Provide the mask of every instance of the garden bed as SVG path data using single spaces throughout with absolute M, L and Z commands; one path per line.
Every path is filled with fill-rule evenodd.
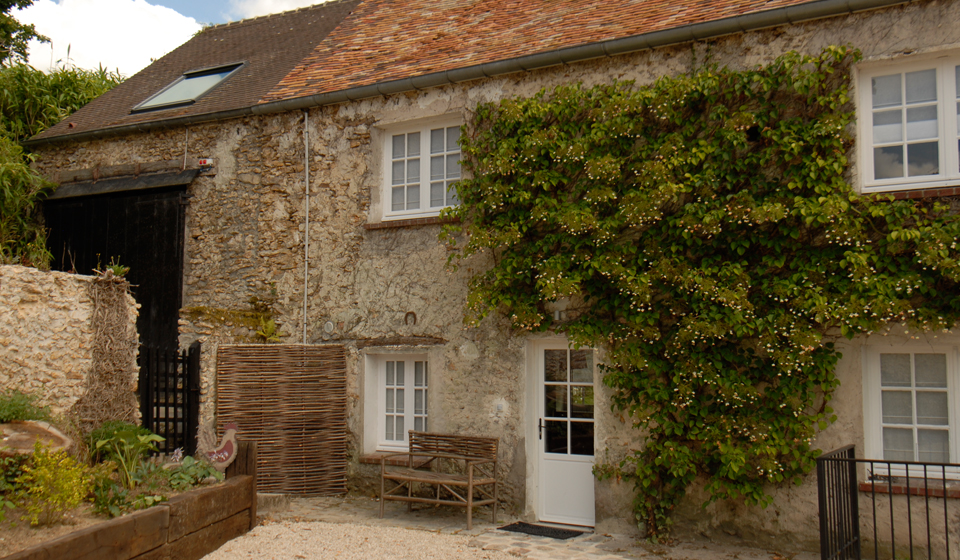
M 257 513 L 255 458 L 256 452 L 255 444 L 251 444 L 248 451 L 242 443 L 237 459 L 228 471 L 228 479 L 223 483 L 190 491 L 173 497 L 168 501 L 153 507 L 84 528 L 6 556 L 3 560 L 126 560 L 131 559 L 158 560 L 162 559 L 197 560 L 230 540 L 247 532 L 256 525 Z

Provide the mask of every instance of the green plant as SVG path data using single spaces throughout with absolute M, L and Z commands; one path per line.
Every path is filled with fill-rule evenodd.
M 38 420 L 43 421 L 50 419 L 50 412 L 48 407 L 37 404 L 38 398 L 34 395 L 14 390 L 0 392 L 0 423 L 6 423 L 16 421 Z
M 101 271 L 99 265 L 95 271 L 95 272 L 102 274 L 109 270 L 115 277 L 124 277 L 129 273 L 130 269 L 129 267 L 119 264 L 117 257 L 111 257 L 109 264 L 106 265 Z
M 152 451 L 156 451 L 156 442 L 165 441 L 162 437 L 149 432 L 144 435 L 141 428 L 127 424 L 126 427 L 118 425 L 116 430 L 105 433 L 106 437 L 96 440 L 94 448 L 98 456 L 116 463 L 118 467 L 117 472 L 121 486 L 130 489 L 134 489 L 136 482 L 134 474 L 147 454 Z
M 944 203 L 857 195 L 847 182 L 850 122 L 850 67 L 860 54 L 846 47 L 830 47 L 812 57 L 790 52 L 767 66 L 737 71 L 710 65 L 639 88 L 630 83 L 562 86 L 535 96 L 479 105 L 461 140 L 467 178 L 456 184 L 461 205 L 441 214 L 460 220 L 445 227 L 441 239 L 453 247 L 451 266 L 482 253 L 492 264 L 471 279 L 465 321 L 474 325 L 492 312 L 505 315 L 519 331 L 564 331 L 574 345 L 605 349 L 604 382 L 614 389 L 614 402 L 644 434 L 644 446 L 617 463 L 596 470 L 598 475 L 630 478 L 636 485 L 636 515 L 654 539 L 667 534 L 671 513 L 695 480 L 704 483 L 711 500 L 735 498 L 762 505 L 770 503 L 769 485 L 796 481 L 811 469 L 819 451 L 810 447 L 813 436 L 836 418 L 828 404 L 837 385 L 835 339 L 873 332 L 894 321 L 925 329 L 949 328 L 960 316 L 960 222 Z M 548 308 L 564 299 L 568 312 L 558 321 Z
M 19 454 L 7 457 L 0 457 L 0 522 L 4 521 L 6 517 L 6 511 L 15 508 L 17 504 L 12 500 L 13 496 L 19 489 L 19 485 L 16 480 L 23 474 L 23 467 L 29 460 L 28 456 Z
M 223 481 L 224 475 L 203 458 L 199 460 L 190 456 L 186 456 L 181 463 L 175 467 L 170 472 L 170 486 L 176 490 L 185 490 L 201 483 L 208 478 L 212 477 Z
M 256 332 L 257 337 L 264 343 L 276 343 L 281 341 L 281 338 L 285 333 L 280 332 L 273 318 L 265 318 L 261 316 L 259 319 L 260 327 Z
M 128 422 L 117 420 L 109 420 L 104 422 L 98 427 L 91 431 L 87 439 L 88 448 L 94 450 L 93 457 L 94 462 L 102 461 L 104 457 L 96 448 L 96 443 L 101 440 L 107 440 L 114 437 L 119 433 L 132 433 L 136 435 L 149 435 L 153 433 L 145 427 L 136 425 Z
M 38 439 L 30 462 L 22 467 L 22 472 L 16 481 L 19 488 L 14 495 L 14 501 L 22 507 L 26 513 L 22 518 L 32 525 L 57 523 L 62 519 L 65 513 L 77 507 L 89 493 L 91 488 L 90 477 L 86 467 L 62 450 L 50 453 Z

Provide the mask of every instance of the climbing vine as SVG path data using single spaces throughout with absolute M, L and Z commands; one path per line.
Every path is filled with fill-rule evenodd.
M 467 321 L 476 322 L 494 311 L 511 318 L 515 328 L 531 331 L 553 329 L 567 333 L 575 344 L 605 348 L 604 382 L 615 390 L 615 406 L 631 417 L 646 443 L 611 469 L 635 481 L 637 519 L 654 538 L 667 534 L 670 513 L 694 481 L 703 480 L 712 500 L 740 497 L 750 503 L 769 504 L 768 485 L 798 480 L 811 469 L 820 451 L 810 448 L 814 434 L 836 418 L 827 404 L 838 382 L 833 371 L 840 356 L 832 341 L 873 331 L 893 321 L 936 330 L 952 326 L 960 310 L 956 241 L 960 227 L 947 205 L 855 194 L 848 182 L 851 125 L 850 68 L 860 54 L 846 47 L 831 47 L 812 57 L 790 52 L 767 66 L 740 72 L 710 65 L 639 88 L 626 81 L 595 86 L 567 85 L 529 97 L 479 105 L 461 141 L 468 178 L 457 184 L 461 205 L 447 212 L 461 222 L 446 227 L 442 237 L 456 245 L 451 264 L 483 252 L 493 264 L 471 280 Z M 569 311 L 558 320 L 547 308 L 564 300 Z

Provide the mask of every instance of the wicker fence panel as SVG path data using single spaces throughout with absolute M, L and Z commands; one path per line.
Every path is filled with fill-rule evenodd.
M 346 352 L 342 346 L 264 345 L 219 346 L 217 357 L 217 407 L 219 428 L 229 422 L 237 422 L 241 439 L 258 442 L 257 481 L 259 491 L 310 496 L 326 496 L 346 493 Z

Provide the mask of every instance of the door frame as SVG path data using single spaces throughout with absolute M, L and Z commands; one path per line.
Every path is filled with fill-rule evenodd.
M 525 346 L 525 399 L 524 428 L 526 460 L 526 484 L 524 518 L 539 521 L 541 517 L 542 500 L 541 489 L 541 467 L 540 442 L 538 434 L 539 407 L 540 388 L 539 355 L 544 349 L 559 345 L 569 348 L 569 341 L 565 336 L 551 335 L 527 339 Z M 597 385 L 597 353 L 594 349 L 594 390 L 596 395 Z M 596 428 L 595 428 L 594 449 L 594 457 L 596 457 Z M 597 421 L 597 412 L 595 408 L 594 415 L 595 426 Z M 594 508 L 597 503 L 594 497 Z

